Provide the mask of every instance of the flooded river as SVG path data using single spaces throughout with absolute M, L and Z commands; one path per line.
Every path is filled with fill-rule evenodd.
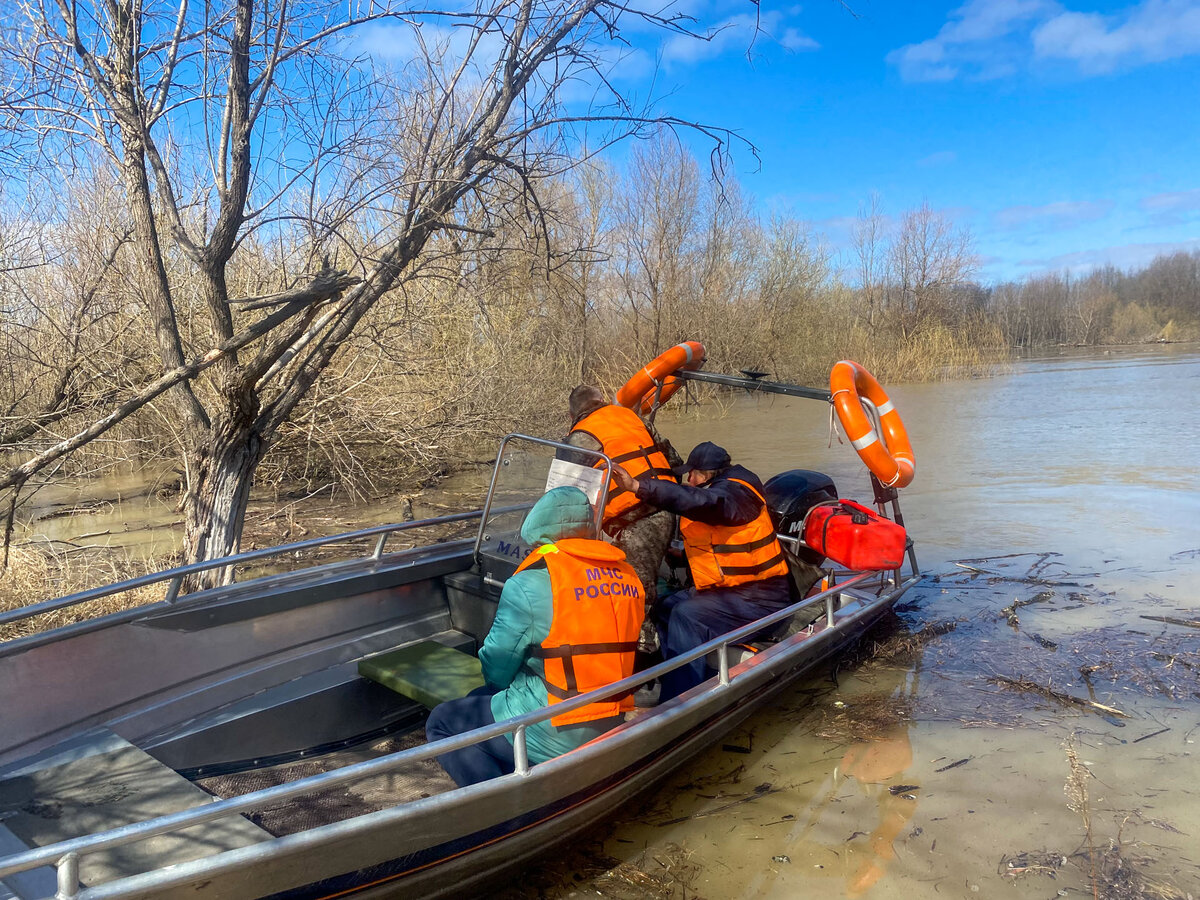
M 860 653 L 821 670 L 561 858 L 530 871 L 504 898 L 605 896 L 626 898 L 959 897 L 1200 897 L 1200 533 L 1200 348 L 1165 346 L 1021 361 L 996 378 L 889 387 L 917 451 L 917 476 L 901 500 L 927 581 L 905 597 L 897 618 L 871 635 Z M 830 439 L 827 405 L 777 397 L 736 397 L 701 414 L 673 408 L 659 426 L 684 454 L 698 441 L 715 440 L 763 478 L 793 467 L 831 474 L 844 497 L 870 499 L 867 473 L 849 446 Z M 174 517 L 167 505 L 130 487 L 131 495 L 89 523 L 72 516 L 70 526 L 129 546 L 128 521 Z M 341 527 L 395 518 L 396 505 L 350 510 L 335 496 Z M 475 474 L 447 487 L 466 494 L 478 490 L 483 479 Z
M 917 475 L 901 502 L 929 581 L 906 596 L 898 621 L 872 635 L 865 648 L 878 651 L 816 673 L 565 859 L 543 868 L 511 896 L 767 898 L 820 897 L 1200 897 L 1200 465 L 1200 355 L 1194 347 L 1024 360 L 997 378 L 889 388 L 917 452 Z M 682 451 L 711 438 L 764 478 L 788 467 L 813 468 L 833 475 L 842 496 L 870 498 L 867 474 L 848 445 L 829 444 L 826 406 L 812 401 L 747 397 L 733 402 L 721 416 L 663 421 L 662 430 Z

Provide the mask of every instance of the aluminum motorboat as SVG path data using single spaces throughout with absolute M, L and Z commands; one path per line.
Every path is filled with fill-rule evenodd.
M 820 575 L 784 610 L 596 692 L 433 744 L 423 738 L 429 698 L 455 690 L 455 679 L 406 691 L 370 675 L 372 662 L 416 647 L 472 659 L 487 633 L 505 580 L 523 556 L 517 525 L 533 499 L 552 482 L 560 443 L 515 433 L 503 438 L 482 509 L 317 538 L 177 568 L 0 613 L 0 627 L 133 591 L 162 590 L 161 599 L 0 643 L 0 898 L 221 897 L 328 898 L 344 896 L 468 897 L 596 823 L 707 748 L 811 669 L 862 636 L 920 577 L 911 538 L 896 568 L 855 572 L 822 557 L 806 544 L 801 521 L 833 484 L 819 474 L 791 469 L 766 483 L 780 538 Z M 714 677 L 677 698 L 635 712 L 602 737 L 556 759 L 530 766 L 523 735 L 531 724 L 607 696 L 634 690 L 703 655 Z M 512 735 L 517 766 L 513 774 L 460 789 L 435 762 L 439 754 L 503 734 Z M 833 401 L 828 391 L 687 370 L 679 377 Z M 284 570 L 286 564 L 335 546 L 365 548 L 355 557 Z M 878 516 L 902 524 L 897 491 L 874 478 Z M 184 594 L 188 577 L 215 567 L 229 573 L 226 585 Z M 609 459 L 598 453 L 601 502 L 607 494 Z M 783 634 L 768 643 L 746 643 L 772 626 Z M 862 405 L 880 430 L 880 403 Z

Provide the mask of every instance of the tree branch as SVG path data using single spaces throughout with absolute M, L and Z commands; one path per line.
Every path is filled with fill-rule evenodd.
M 340 292 L 348 285 L 358 282 L 355 278 L 346 276 L 338 280 L 328 282 L 324 291 L 300 289 L 291 301 L 199 358 L 168 372 L 145 387 L 108 415 L 69 438 L 62 441 L 0 477 L 0 490 L 22 484 L 36 473 L 63 456 L 97 438 L 177 384 L 193 378 L 225 357 L 252 342 L 310 306 Z

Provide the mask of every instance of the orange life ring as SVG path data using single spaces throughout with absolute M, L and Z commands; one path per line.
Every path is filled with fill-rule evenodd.
M 915 457 L 900 415 L 878 382 L 865 368 L 850 360 L 841 360 L 832 367 L 830 378 L 832 400 L 843 428 L 859 456 L 871 472 L 886 486 L 900 488 L 907 486 L 912 481 L 915 471 Z M 882 438 L 875 432 L 872 421 L 860 401 L 864 398 L 876 406 L 879 414 Z
M 653 406 L 659 383 L 663 385 L 658 398 L 660 406 L 683 386 L 683 379 L 672 376 L 681 369 L 690 371 L 698 369 L 704 364 L 706 352 L 702 342 L 688 341 L 674 346 L 657 357 L 625 383 L 616 394 L 616 403 L 644 414 L 649 414 Z

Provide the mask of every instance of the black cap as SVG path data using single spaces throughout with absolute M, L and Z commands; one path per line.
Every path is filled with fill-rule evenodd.
M 695 469 L 706 471 L 718 471 L 731 466 L 731 457 L 725 449 L 711 442 L 703 442 L 692 449 L 685 464 L 680 470 L 681 476 Z

